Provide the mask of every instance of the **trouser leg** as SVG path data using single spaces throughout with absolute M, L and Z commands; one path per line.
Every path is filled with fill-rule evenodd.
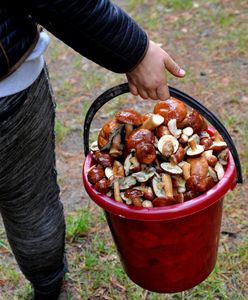
M 66 271 L 66 265 L 64 253 L 65 225 L 62 204 L 59 200 L 59 188 L 57 184 L 57 179 L 55 166 L 54 139 L 54 126 L 55 108 L 45 69 L 36 81 L 29 89 L 18 94 L 0 99 L 0 108 L 15 102 L 24 99 L 24 103 L 16 112 L 0 123 L 0 209 L 9 242 L 20 268 L 28 280 L 33 284 L 36 289 L 49 292 L 53 285 L 61 279 Z

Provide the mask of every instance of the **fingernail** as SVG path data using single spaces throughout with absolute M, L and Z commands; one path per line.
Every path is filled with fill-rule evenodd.
M 186 74 L 185 70 L 181 69 L 180 68 L 179 74 L 180 76 L 184 76 Z

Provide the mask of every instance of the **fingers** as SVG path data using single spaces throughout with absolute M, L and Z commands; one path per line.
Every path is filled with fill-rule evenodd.
M 185 71 L 179 67 L 179 66 L 166 52 L 165 63 L 164 61 L 165 65 L 165 68 L 173 75 L 177 77 L 183 77 L 185 75 Z
M 157 93 L 159 101 L 160 100 L 166 100 L 170 98 L 169 90 L 167 84 L 163 85 L 160 85 L 157 89 Z
M 137 90 L 136 86 L 129 81 L 128 82 L 129 88 L 131 93 L 135 96 L 138 96 L 139 94 L 138 90 Z

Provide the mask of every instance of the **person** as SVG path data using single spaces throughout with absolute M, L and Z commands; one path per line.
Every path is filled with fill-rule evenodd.
M 59 199 L 55 158 L 55 138 L 54 131 L 55 103 L 43 55 L 49 43 L 49 37 L 44 28 L 83 56 L 114 72 L 126 74 L 131 93 L 145 98 L 166 100 L 169 96 L 165 71 L 167 70 L 175 76 L 182 77 L 186 74 L 161 47 L 149 39 L 145 31 L 123 10 L 108 0 L 32 0 L 19 1 L 11 0 L 2 0 L 0 6 L 0 209 L 8 240 L 21 271 L 34 287 L 34 299 L 58 299 L 62 281 L 67 269 L 65 250 L 65 224 L 62 204 Z

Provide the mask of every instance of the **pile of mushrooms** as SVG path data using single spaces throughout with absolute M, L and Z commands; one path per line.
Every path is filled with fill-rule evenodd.
M 91 145 L 94 164 L 88 171 L 88 180 L 98 192 L 108 195 L 119 202 L 140 207 L 157 207 L 176 204 L 193 199 L 211 188 L 224 176 L 225 168 L 228 162 L 228 152 L 227 145 L 216 130 L 211 137 L 207 131 L 207 124 L 204 118 L 195 110 L 191 110 L 182 102 L 172 97 L 165 101 L 157 101 L 153 112 L 143 115 L 132 109 L 125 109 L 119 112 L 102 127 L 98 136 L 98 140 Z

